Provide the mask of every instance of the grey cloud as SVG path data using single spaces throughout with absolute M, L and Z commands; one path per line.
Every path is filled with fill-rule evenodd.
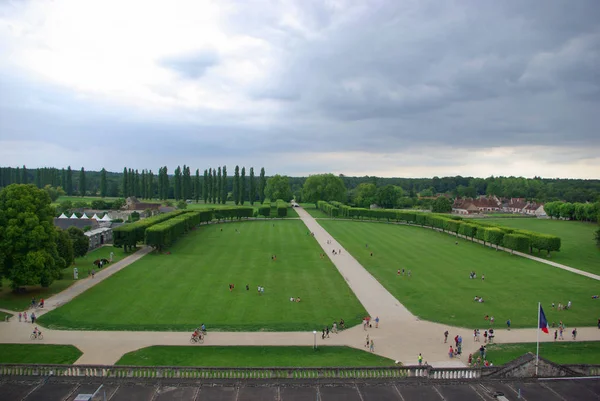
M 218 52 L 214 51 L 204 50 L 198 52 L 169 57 L 161 60 L 161 65 L 174 71 L 184 78 L 195 79 L 202 77 L 208 68 L 212 67 L 218 64 L 219 60 Z

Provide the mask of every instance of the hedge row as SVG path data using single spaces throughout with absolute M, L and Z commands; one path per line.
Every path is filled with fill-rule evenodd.
M 283 201 L 282 199 L 278 199 L 276 202 L 277 214 L 278 217 L 285 217 L 287 216 L 287 212 L 288 206 L 287 202 Z
M 160 250 L 171 245 L 181 236 L 190 230 L 204 222 L 212 221 L 214 211 L 210 210 L 200 211 L 196 211 L 187 213 L 170 219 L 161 223 L 152 226 L 146 229 L 145 240 L 145 244 Z
M 265 200 L 261 206 L 259 207 L 257 212 L 259 216 L 269 217 L 271 214 L 271 205 L 270 200 L 265 199 Z
M 253 217 L 254 209 L 251 207 L 246 207 L 241 206 L 237 207 L 231 207 L 217 208 L 212 210 L 214 214 L 214 218 L 218 220 L 225 220 L 227 219 L 232 220 L 235 218 L 239 220 L 244 217 L 246 218 Z
M 402 210 L 376 209 L 353 208 L 345 205 L 339 205 L 333 202 L 318 201 L 318 208 L 333 217 L 341 216 L 353 219 L 372 219 L 402 222 L 435 228 L 453 233 L 463 235 L 472 239 L 477 239 L 490 244 L 522 252 L 523 250 L 531 252 L 536 248 L 539 252 L 543 250 L 548 252 L 559 251 L 561 246 L 561 239 L 555 236 L 524 230 L 519 230 L 477 220 L 464 220 L 459 216 L 453 216 L 430 213 L 425 213 Z
M 331 217 L 338 217 L 339 213 L 339 208 L 330 203 L 329 203 L 325 201 L 318 201 L 317 204 L 318 209 L 322 210 L 325 213 Z
M 144 241 L 146 229 L 156 224 L 163 222 L 187 212 L 183 210 L 175 211 L 155 216 L 143 219 L 134 223 L 122 225 L 113 229 L 113 242 L 115 247 L 124 247 L 126 252 L 128 247 L 135 247 L 138 242 Z

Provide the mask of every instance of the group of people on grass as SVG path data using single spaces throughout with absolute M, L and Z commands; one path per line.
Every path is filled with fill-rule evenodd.
M 257 288 L 258 295 L 264 295 L 264 286 L 260 286 L 260 284 Z M 232 292 L 235 288 L 235 284 L 231 283 L 229 285 L 229 291 Z M 250 289 L 250 288 L 249 284 L 246 284 L 246 290 L 249 291 Z M 298 301 L 299 303 L 299 299 L 298 297 Z
M 469 278 L 472 279 L 476 279 L 477 277 L 477 275 L 475 271 L 471 271 L 469 275 Z M 481 279 L 483 281 L 485 281 L 485 276 L 486 275 L 482 274 Z
M 552 309 L 556 309 L 558 311 L 571 309 L 572 305 L 572 302 L 569 300 L 566 305 L 559 302 L 557 306 L 556 306 L 554 302 L 552 302 L 551 307 Z
M 406 271 L 404 268 L 402 269 L 398 269 L 397 271 L 397 275 L 400 276 L 405 276 L 405 274 L 409 277 L 411 277 L 412 273 L 410 269 Z

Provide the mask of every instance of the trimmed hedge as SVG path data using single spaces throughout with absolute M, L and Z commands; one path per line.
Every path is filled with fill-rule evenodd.
M 528 252 L 530 249 L 530 240 L 528 236 L 520 234 L 506 234 L 503 239 L 503 246 L 514 251 L 523 252 Z
M 229 207 L 215 208 L 213 211 L 215 219 L 220 220 L 225 220 L 229 219 L 229 220 L 245 218 L 253 217 L 254 212 L 254 208 L 250 207 L 239 206 L 237 207 Z
M 339 213 L 339 208 L 327 202 L 323 201 L 318 201 L 317 203 L 317 207 L 325 213 L 331 217 L 338 217 Z
M 200 224 L 203 220 L 208 221 L 212 220 L 212 210 L 206 210 L 208 211 L 186 213 L 150 227 L 146 229 L 145 238 L 145 244 L 160 250 L 171 245 L 182 235 Z
M 497 249 L 500 244 L 501 246 L 503 242 L 503 238 L 505 234 L 500 228 L 499 228 L 490 227 L 485 229 L 485 235 L 484 233 L 485 240 L 489 243 L 496 245 Z
M 143 219 L 134 223 L 122 225 L 113 229 L 113 244 L 117 247 L 124 247 L 126 252 L 129 246 L 132 248 L 136 246 L 138 242 L 141 242 L 145 240 L 145 232 L 147 228 L 185 213 L 187 211 L 181 210 L 175 211 L 155 216 Z
M 278 217 L 285 217 L 287 216 L 287 212 L 288 206 L 287 202 L 283 201 L 282 199 L 278 199 L 276 202 L 277 214 Z

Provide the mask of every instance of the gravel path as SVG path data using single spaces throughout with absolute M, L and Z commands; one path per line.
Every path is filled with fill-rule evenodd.
M 396 360 L 408 365 L 416 364 L 418 354 L 422 353 L 425 361 L 434 366 L 463 366 L 469 353 L 475 351 L 481 344 L 473 342 L 472 329 L 452 327 L 436 323 L 421 321 L 413 315 L 369 273 L 303 209 L 295 208 L 300 217 L 338 269 L 365 308 L 373 317 L 380 316 L 380 328 L 370 328 L 365 332 L 362 326 L 351 328 L 324 340 L 317 332 L 317 345 L 345 345 L 364 350 L 365 337 L 368 331 L 370 338 L 375 340 L 375 353 Z M 35 342 L 50 344 L 73 344 L 84 353 L 76 364 L 113 364 L 125 353 L 153 345 L 189 345 L 190 332 L 126 332 L 104 331 L 64 331 L 44 329 L 44 340 Z M 207 335 L 204 345 L 301 345 L 312 346 L 314 341 L 313 332 L 214 332 Z M 44 313 L 63 304 L 150 252 L 150 248 L 145 248 L 98 273 L 94 279 L 86 278 L 59 294 L 47 300 L 48 309 Z M 13 318 L 9 323 L 0 323 L 0 343 L 30 343 L 29 336 L 33 329 L 32 323 L 19 323 L 17 318 Z M 536 342 L 537 329 L 496 330 L 496 342 Z M 447 355 L 449 345 L 456 334 L 463 336 L 463 357 L 450 360 Z M 578 341 L 600 340 L 600 330 L 592 327 L 578 328 Z M 553 341 L 553 336 L 541 333 L 540 341 Z M 448 345 L 443 343 L 443 333 L 447 329 L 450 333 Z M 333 255 L 332 249 L 341 250 L 341 254 Z M 570 340 L 570 328 L 564 336 Z M 482 331 L 487 327 L 481 326 Z

